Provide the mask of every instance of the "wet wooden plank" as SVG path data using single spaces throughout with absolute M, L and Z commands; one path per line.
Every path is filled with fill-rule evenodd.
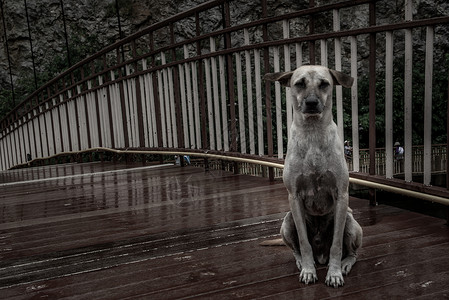
M 15 180 L 38 178 L 42 180 L 0 186 L 0 201 L 2 208 L 0 215 L 0 294 L 2 299 L 24 299 L 37 298 L 58 299 L 69 297 L 76 299 L 199 299 L 308 298 L 323 299 L 332 298 L 365 299 L 370 297 L 443 298 L 448 296 L 447 280 L 449 276 L 449 231 L 443 220 L 383 205 L 369 207 L 368 201 L 351 198 L 350 202 L 355 217 L 364 228 L 364 244 L 357 263 L 341 289 L 325 287 L 326 266 L 318 266 L 319 282 L 309 285 L 300 284 L 293 256 L 286 247 L 263 247 L 258 244 L 263 240 L 277 237 L 283 217 L 288 208 L 285 188 L 281 182 L 271 183 L 265 178 L 237 175 L 222 171 L 205 172 L 200 168 L 169 166 L 145 168 L 134 165 L 107 164 L 78 164 L 30 169 L 37 177 L 22 172 Z M 70 178 L 46 180 L 56 174 L 80 175 Z

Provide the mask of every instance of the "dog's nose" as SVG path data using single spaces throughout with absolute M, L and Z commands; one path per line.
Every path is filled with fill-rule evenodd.
M 306 113 L 319 113 L 319 100 L 317 96 L 312 94 L 312 95 L 307 96 L 304 100 L 304 105 L 303 112 Z
M 316 108 L 314 107 L 318 106 L 319 102 L 318 98 L 314 95 L 309 95 L 309 96 L 305 98 L 305 104 L 310 108 Z

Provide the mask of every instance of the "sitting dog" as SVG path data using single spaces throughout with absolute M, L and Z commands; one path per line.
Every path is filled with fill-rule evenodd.
M 340 72 L 321 66 L 306 65 L 290 72 L 271 73 L 265 75 L 265 79 L 271 81 L 279 81 L 282 85 L 291 87 L 291 96 L 294 114 L 291 127 L 284 167 L 283 180 L 289 195 L 290 212 L 285 216 L 281 229 L 281 235 L 284 243 L 292 249 L 300 274 L 300 281 L 307 284 L 317 281 L 315 261 L 320 264 L 328 263 L 328 271 L 325 281 L 327 285 L 334 287 L 343 286 L 344 282 L 343 276 L 349 273 L 357 258 L 357 251 L 362 245 L 362 229 L 353 217 L 352 211 L 348 206 L 348 194 L 349 176 L 344 154 L 344 148 L 332 116 L 332 97 L 333 85 L 352 86 L 353 78 Z

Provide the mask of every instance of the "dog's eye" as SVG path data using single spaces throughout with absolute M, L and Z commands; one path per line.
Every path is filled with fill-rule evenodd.
M 326 89 L 330 84 L 326 81 L 321 81 L 320 85 L 319 86 L 320 89 Z
M 305 81 L 306 80 L 302 79 L 301 80 L 295 83 L 295 86 L 301 89 L 304 89 L 306 86 Z

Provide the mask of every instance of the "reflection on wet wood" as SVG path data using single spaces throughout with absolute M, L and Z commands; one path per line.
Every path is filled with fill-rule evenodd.
M 217 171 L 205 172 L 201 169 L 192 167 L 103 164 L 97 163 L 33 168 L 0 173 L 0 298 L 23 299 L 37 298 L 56 299 L 71 297 L 79 299 L 125 299 L 129 298 L 158 299 L 192 298 L 197 299 L 271 298 L 276 299 L 319 299 L 343 297 L 347 299 L 392 298 L 444 298 L 449 296 L 449 230 L 442 220 L 382 205 L 371 208 L 365 200 L 351 199 L 350 204 L 354 211 L 354 216 L 364 228 L 364 241 L 358 262 L 340 290 L 324 286 L 326 266 L 318 266 L 319 283 L 309 285 L 300 284 L 293 257 L 287 247 L 260 247 L 259 242 L 277 236 L 282 219 L 288 208 L 285 188 L 281 182 L 271 183 L 266 179 Z

